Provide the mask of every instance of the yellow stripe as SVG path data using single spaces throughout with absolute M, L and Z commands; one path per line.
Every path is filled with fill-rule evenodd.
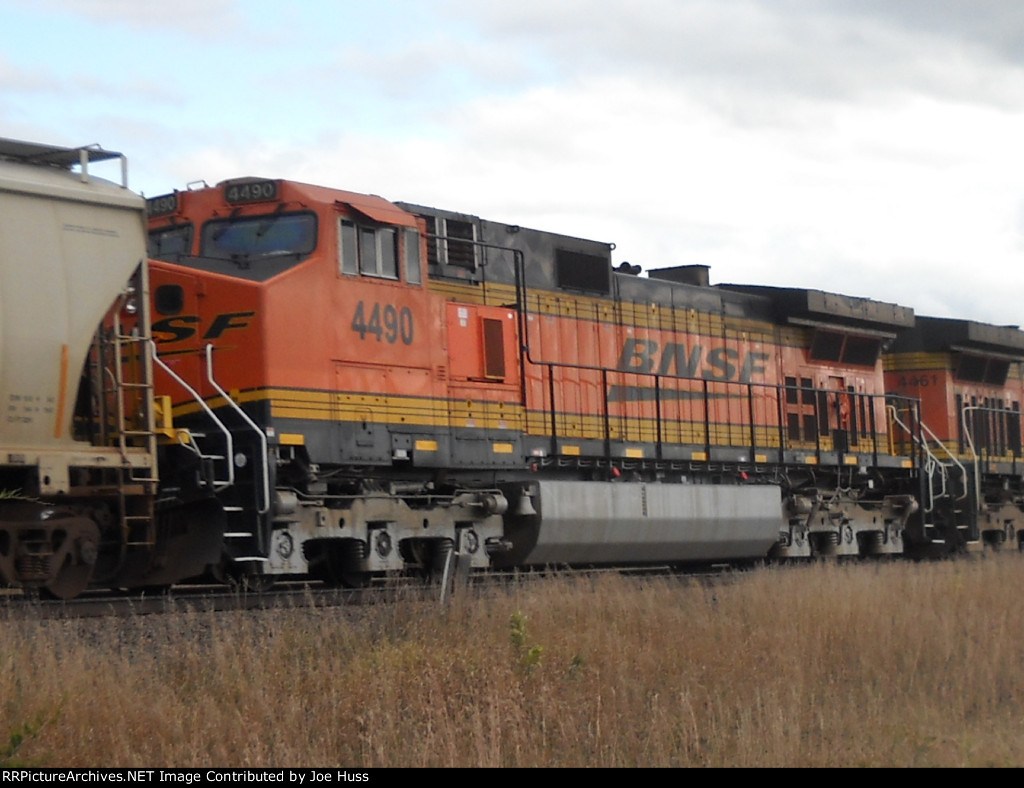
M 408 428 L 508 430 L 534 436 L 548 437 L 552 414 L 542 410 L 527 410 L 516 404 L 456 401 L 408 397 L 344 394 L 311 390 L 265 389 L 240 392 L 238 399 L 241 403 L 269 401 L 273 418 L 333 422 L 361 422 L 402 426 Z M 660 432 L 657 419 L 630 417 L 613 413 L 608 416 L 556 413 L 557 437 L 562 440 L 612 440 L 631 443 L 661 444 L 679 446 L 701 446 L 710 443 L 715 446 L 744 447 L 751 444 L 750 425 L 713 422 L 707 425 L 700 419 L 681 420 L 673 413 L 663 413 Z M 762 449 L 781 449 L 779 426 L 761 424 L 754 427 L 754 444 Z M 198 404 L 188 403 L 175 407 L 175 416 L 199 412 Z M 579 444 L 569 443 L 559 451 L 564 456 L 580 456 Z M 513 453 L 513 444 L 494 444 L 493 453 Z M 643 449 L 626 450 L 625 457 L 644 458 Z M 438 451 L 435 443 L 416 445 L 420 451 Z M 707 452 L 697 451 L 690 458 L 695 461 L 707 461 Z M 870 451 L 871 443 L 860 441 L 859 451 Z M 813 445 L 789 445 L 793 449 L 813 450 Z M 822 449 L 831 450 L 831 442 L 823 438 Z M 767 462 L 766 455 L 758 454 L 754 462 Z M 816 465 L 817 459 L 811 454 L 804 462 Z M 857 457 L 848 457 L 845 462 L 851 465 L 857 464 Z M 680 403 L 680 416 L 685 410 L 685 403 Z M 215 407 L 222 398 L 210 400 Z
M 711 315 L 688 308 L 678 309 L 662 305 L 642 304 L 575 295 L 567 299 L 564 294 L 548 291 L 531 290 L 527 300 L 527 312 L 532 316 L 580 319 L 632 328 L 684 333 L 688 332 L 723 338 L 733 338 L 748 342 L 760 342 L 806 347 L 806 328 L 778 331 L 774 324 L 756 319 Z M 514 286 L 501 284 L 469 285 L 459 283 L 431 281 L 430 290 L 458 302 L 475 304 L 516 303 L 517 295 Z M 725 335 L 726 326 L 736 335 Z
M 525 412 L 521 405 L 496 402 L 476 402 L 468 407 L 465 401 L 394 396 L 386 397 L 305 390 L 263 389 L 240 392 L 236 398 L 238 403 L 269 402 L 273 418 L 300 419 L 339 422 L 365 421 L 371 423 L 448 428 L 450 424 L 459 428 L 472 419 L 475 428 L 523 431 L 525 422 Z M 174 411 L 176 416 L 198 413 L 201 409 L 197 403 L 187 402 L 176 405 Z M 225 404 L 223 398 L 218 397 L 207 400 L 212 408 Z
M 905 371 L 946 371 L 950 369 L 950 354 L 944 353 L 906 352 L 908 353 L 886 354 L 883 360 L 884 370 L 888 372 Z
M 303 434 L 283 433 L 279 437 L 279 443 L 283 445 L 300 446 L 305 445 L 305 437 Z
M 421 440 L 415 440 L 414 447 L 416 451 L 435 452 L 438 450 L 438 443 L 433 440 Z

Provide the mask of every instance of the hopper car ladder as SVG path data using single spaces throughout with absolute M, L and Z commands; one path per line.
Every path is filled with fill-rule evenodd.
M 152 494 L 159 480 L 156 466 L 157 436 L 154 417 L 151 345 L 147 321 L 141 320 L 136 328 L 126 331 L 120 316 L 125 303 L 133 293 L 127 288 L 122 294 L 114 314 L 112 327 L 104 340 L 111 358 L 101 373 L 104 378 L 102 408 L 113 405 L 111 413 L 104 413 L 100 421 L 101 443 L 117 447 L 121 457 L 121 467 L 117 479 L 119 514 L 126 547 L 152 547 L 156 540 Z

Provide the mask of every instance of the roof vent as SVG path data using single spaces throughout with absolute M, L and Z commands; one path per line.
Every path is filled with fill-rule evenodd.
M 696 264 L 651 270 L 647 273 L 650 278 L 690 285 L 705 287 L 709 286 L 710 279 L 709 274 L 710 266 Z

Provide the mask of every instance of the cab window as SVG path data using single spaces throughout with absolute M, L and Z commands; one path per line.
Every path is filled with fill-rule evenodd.
M 182 257 L 189 256 L 192 252 L 193 226 L 189 223 L 184 225 L 176 225 L 151 231 L 148 235 L 148 257 L 169 262 L 178 262 Z
M 398 280 L 398 235 L 395 227 L 381 225 L 357 224 L 344 218 L 340 224 L 339 244 L 340 269 L 343 274 L 367 276 Z
M 408 283 L 413 284 L 421 284 L 421 269 L 420 238 L 419 231 L 412 229 L 405 229 L 404 234 L 405 266 L 405 278 Z

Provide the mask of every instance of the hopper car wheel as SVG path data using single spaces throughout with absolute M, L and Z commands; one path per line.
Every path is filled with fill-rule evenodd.
M 33 535 L 17 545 L 18 558 L 16 562 L 27 568 L 23 582 L 26 587 L 38 588 L 41 597 L 69 601 L 87 588 L 97 560 L 100 532 L 95 520 L 77 515 L 73 510 L 33 501 L 15 499 L 4 502 L 0 509 L 0 521 L 9 523 L 17 530 L 27 531 Z M 58 564 L 60 568 L 53 572 L 52 567 Z
M 82 563 L 72 563 L 70 556 L 69 556 L 55 578 L 41 588 L 41 595 L 54 599 L 67 600 L 73 599 L 86 589 L 93 570 L 93 565 Z

